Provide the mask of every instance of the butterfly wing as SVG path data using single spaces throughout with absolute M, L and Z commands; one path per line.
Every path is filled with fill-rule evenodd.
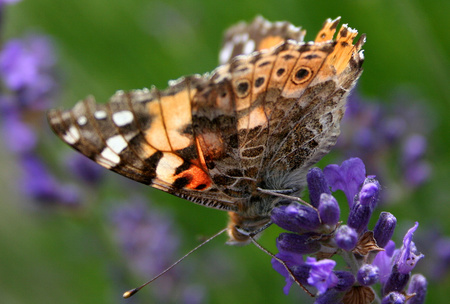
M 219 63 L 222 65 L 230 62 L 235 57 L 238 55 L 247 55 L 253 52 L 271 48 L 284 42 L 289 39 L 299 42 L 303 41 L 306 31 L 301 29 L 301 27 L 294 27 L 291 23 L 283 21 L 271 23 L 260 16 L 258 16 L 249 24 L 242 22 L 228 29 L 225 34 L 224 37 L 223 45 L 219 53 Z
M 203 205 L 232 212 L 232 222 L 257 228 L 258 224 L 266 222 L 272 208 L 273 199 L 265 203 L 259 196 L 257 187 L 272 189 L 290 189 L 299 187 L 308 168 L 326 154 L 334 143 L 338 134 L 346 96 L 360 75 L 363 57 L 360 51 L 364 38 L 352 45 L 356 32 L 344 26 L 334 42 L 333 38 L 339 19 L 327 21 L 314 42 L 302 42 L 305 32 L 287 23 L 271 23 L 257 17 L 250 25 L 240 24 L 228 30 L 220 57 L 224 64 L 208 75 L 187 77 L 171 83 L 168 89 L 161 91 L 155 89 L 116 93 L 108 104 L 96 104 L 92 97 L 80 102 L 71 111 L 51 110 L 48 115 L 51 127 L 64 141 L 101 165 L 129 178 Z M 234 56 L 243 53 L 250 55 Z
M 63 141 L 104 167 L 136 181 L 143 183 L 203 205 L 224 210 L 234 210 L 236 206 L 231 199 L 218 191 L 208 173 L 203 155 L 199 150 L 192 125 L 192 100 L 198 89 L 209 82 L 203 77 L 193 76 L 182 79 L 166 90 L 137 90 L 125 93 L 119 90 L 107 104 L 97 104 L 92 97 L 79 102 L 72 110 L 62 111 L 57 109 L 49 111 L 48 118 L 50 126 Z

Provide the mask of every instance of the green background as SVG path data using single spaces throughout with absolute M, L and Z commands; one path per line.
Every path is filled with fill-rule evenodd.
M 24 0 L 16 5 L 4 7 L 3 38 L 24 37 L 28 32 L 49 34 L 55 41 L 62 88 L 58 105 L 69 107 L 90 93 L 103 103 L 118 89 L 129 90 L 153 85 L 165 89 L 168 80 L 184 75 L 212 71 L 217 65 L 217 57 L 224 29 L 241 20 L 251 21 L 258 14 L 270 20 L 287 20 L 308 30 L 307 39 L 312 40 L 326 18 L 342 16 L 342 21 L 366 35 L 364 72 L 358 84 L 362 96 L 385 100 L 400 86 L 431 108 L 433 129 L 429 137 L 429 158 L 433 168 L 432 180 L 418 192 L 404 200 L 384 208 L 409 225 L 417 219 L 420 223 L 419 229 L 438 224 L 450 236 L 450 189 L 449 185 L 450 145 L 449 57 L 450 47 L 448 14 L 450 10 L 450 1 L 387 0 L 369 1 L 264 1 L 217 1 L 79 0 Z M 153 275 L 143 278 L 127 272 L 127 261 L 118 252 L 111 240 L 110 228 L 107 224 L 108 201 L 128 198 L 130 194 L 112 186 L 126 182 L 110 173 L 107 184 L 98 189 L 89 189 L 91 201 L 86 209 L 78 212 L 38 210 L 22 196 L 14 157 L 2 148 L 0 166 L 0 303 L 122 303 L 121 294 L 125 289 L 134 287 Z M 300 303 L 302 290 L 294 287 L 288 297 L 281 292 L 285 280 L 271 268 L 270 258 L 253 246 L 233 247 L 224 245 L 225 237 L 219 237 L 182 263 L 201 266 L 190 275 L 179 279 L 205 286 L 208 294 L 208 303 Z M 132 190 L 151 198 L 163 210 L 172 214 L 182 237 L 180 256 L 198 243 L 199 237 L 211 235 L 225 226 L 226 213 L 191 204 L 137 184 Z M 442 281 L 430 283 L 428 303 L 447 302 L 450 279 L 448 275 Z M 56 151 L 44 151 L 46 155 L 62 159 L 69 149 L 52 136 L 44 126 L 45 144 Z M 274 252 L 274 240 L 279 230 L 270 227 L 260 241 Z M 131 299 L 127 303 L 150 303 L 151 289 Z M 117 280 L 116 272 L 127 273 L 126 279 Z M 216 271 L 218 265 L 227 269 Z M 397 230 L 396 240 L 402 237 Z

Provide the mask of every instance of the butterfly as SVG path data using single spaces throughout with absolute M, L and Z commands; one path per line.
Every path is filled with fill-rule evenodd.
M 53 109 L 48 112 L 48 121 L 54 132 L 66 143 L 104 167 L 136 181 L 204 206 L 227 211 L 229 215 L 228 234 L 230 244 L 247 244 L 251 236 L 257 235 L 269 225 L 271 212 L 282 200 L 277 194 L 283 193 L 298 197 L 304 187 L 306 171 L 332 149 L 340 132 L 340 121 L 344 114 L 347 96 L 362 72 L 364 34 L 353 44 L 358 32 L 344 24 L 334 38 L 340 18 L 327 20 L 313 42 L 304 42 L 305 31 L 287 22 L 271 23 L 258 16 L 251 24 L 240 23 L 230 28 L 225 34 L 224 43 L 219 55 L 221 65 L 209 74 L 187 76 L 171 82 L 166 90 L 150 89 L 116 92 L 106 104 L 96 103 L 92 95 L 77 103 L 72 110 Z

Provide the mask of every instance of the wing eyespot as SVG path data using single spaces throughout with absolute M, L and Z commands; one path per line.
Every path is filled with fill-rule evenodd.
M 301 67 L 293 74 L 292 81 L 296 84 L 301 84 L 307 81 L 311 78 L 313 73 L 312 72 L 310 68 L 306 67 Z
M 239 98 L 243 98 L 247 97 L 250 91 L 250 84 L 249 80 L 245 79 L 240 79 L 235 82 L 235 89 L 236 93 Z

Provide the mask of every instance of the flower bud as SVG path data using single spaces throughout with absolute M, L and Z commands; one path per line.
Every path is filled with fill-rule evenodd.
M 409 285 L 407 294 L 415 294 L 415 296 L 409 300 L 408 304 L 423 304 L 425 301 L 425 297 L 427 290 L 427 281 L 425 277 L 420 274 L 416 274 L 411 277 L 411 279 Z
M 357 201 L 353 205 L 350 211 L 347 223 L 347 225 L 355 229 L 356 232 L 359 233 L 364 232 L 367 228 L 370 218 L 372 214 L 372 208 L 368 205 L 364 205 Z
M 383 298 L 381 303 L 384 304 L 402 304 L 406 303 L 406 297 L 402 294 L 398 292 L 391 292 Z
M 290 233 L 281 233 L 278 237 L 276 241 L 277 248 L 280 252 L 284 251 L 293 252 L 299 254 L 309 254 L 314 253 L 320 250 L 321 246 L 317 240 L 313 240 L 307 235 L 301 235 Z
M 352 250 L 356 246 L 358 239 L 358 235 L 356 231 L 352 228 L 346 225 L 341 225 L 337 230 L 335 234 L 335 240 L 337 245 L 342 249 L 348 251 Z
M 397 220 L 391 213 L 387 212 L 382 212 L 373 230 L 375 240 L 377 241 L 377 245 L 382 248 L 384 248 L 388 242 L 392 237 L 394 230 L 396 226 Z
M 338 203 L 335 198 L 331 195 L 330 194 L 322 193 L 320 197 L 320 203 L 318 207 L 320 218 L 323 224 L 332 226 L 337 224 L 339 220 L 340 216 L 340 209 Z
M 341 291 L 345 291 L 347 290 L 354 285 L 355 281 L 356 281 L 354 276 L 351 272 L 347 271 L 334 271 L 334 272 L 338 279 L 338 282 L 335 288 L 336 290 Z
M 375 207 L 378 201 L 379 197 L 380 187 L 379 183 L 376 179 L 368 177 L 365 180 L 360 192 L 359 193 L 359 201 L 362 205 L 369 206 L 371 206 L 370 207 L 372 211 Z
M 271 216 L 272 222 L 284 229 L 294 232 L 312 231 L 318 228 L 321 224 L 318 215 L 317 211 L 310 207 L 299 204 L 299 203 L 294 202 L 288 205 L 282 205 L 273 209 Z
M 313 168 L 308 171 L 307 177 L 307 181 L 309 193 L 310 201 L 311 205 L 317 208 L 319 205 L 321 194 L 325 193 L 327 194 L 331 194 L 330 188 L 321 169 L 319 168 Z
M 392 271 L 387 280 L 383 288 L 383 294 L 385 295 L 393 291 L 402 292 L 403 290 L 406 286 L 408 282 L 410 277 L 410 273 L 404 274 L 400 273 L 395 266 L 394 266 Z
M 374 284 L 378 282 L 379 278 L 379 270 L 377 266 L 369 264 L 364 264 L 358 271 L 357 275 L 357 279 L 360 284 L 364 286 L 369 286 Z

